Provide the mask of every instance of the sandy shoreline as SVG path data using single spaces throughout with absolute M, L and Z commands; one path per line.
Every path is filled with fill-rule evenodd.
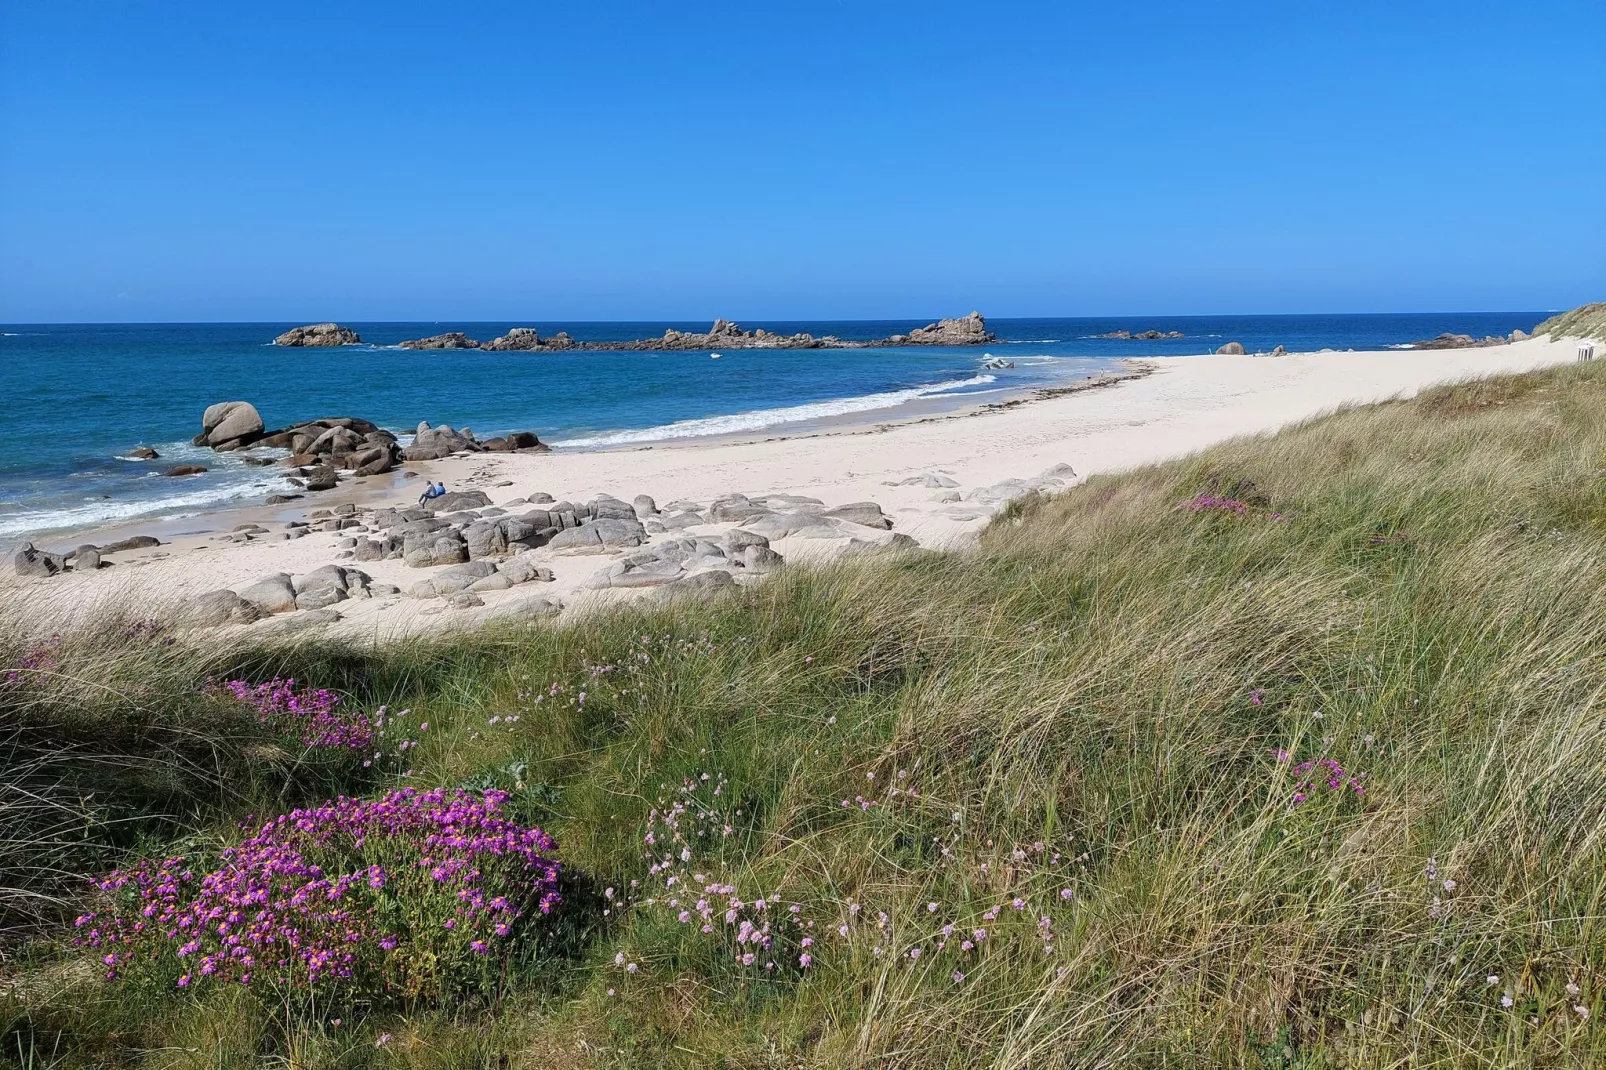
M 697 440 L 576 453 L 471 455 L 409 466 L 455 490 L 483 489 L 496 504 L 540 492 L 581 504 L 605 493 L 628 502 L 645 493 L 660 503 L 686 499 L 704 506 L 721 495 L 782 492 L 816 498 L 827 506 L 876 501 L 894 521 L 894 530 L 935 548 L 963 548 L 1018 486 L 1004 481 L 1029 480 L 1055 468 L 1053 489 L 1075 482 L 1056 466 L 1070 465 L 1080 478 L 1178 456 L 1235 436 L 1269 431 L 1342 405 L 1410 395 L 1437 382 L 1571 362 L 1575 343 L 1541 338 L 1496 347 L 1437 351 L 1330 352 L 1270 357 L 1217 355 L 1142 359 L 1145 374 L 1113 385 L 1016 404 L 977 405 L 961 413 L 907 414 L 897 421 L 856 420 L 802 434 Z M 301 574 L 331 562 L 360 568 L 378 582 L 406 589 L 441 570 L 410 568 L 399 559 L 357 563 L 338 557 L 345 533 L 320 531 L 284 540 L 284 523 L 347 501 L 370 506 L 415 504 L 422 479 L 398 477 L 355 483 L 287 505 L 236 510 L 121 528 L 120 533 L 157 532 L 167 546 L 112 556 L 113 568 L 47 578 L 0 576 L 0 598 L 31 630 L 48 633 L 107 610 L 138 616 L 218 588 L 237 588 L 275 572 Z M 619 555 L 560 556 L 545 547 L 528 552 L 557 579 L 483 594 L 484 608 L 443 610 L 442 601 L 397 595 L 339 602 L 340 621 L 322 626 L 332 633 L 379 640 L 412 632 L 465 625 L 544 597 L 572 610 L 640 596 L 641 591 L 590 590 L 585 582 Z M 789 559 L 828 555 L 847 546 L 847 539 L 785 539 L 773 543 Z M 213 533 L 250 521 L 270 532 L 250 542 L 222 542 Z M 710 524 L 654 536 L 651 543 L 686 535 L 717 536 L 734 525 Z M 926 473 L 957 484 L 952 490 L 920 485 L 891 485 Z M 108 541 L 104 534 L 68 542 Z

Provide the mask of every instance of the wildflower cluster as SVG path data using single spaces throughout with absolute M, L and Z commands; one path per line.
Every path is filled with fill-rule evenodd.
M 528 712 L 535 712 L 543 705 L 560 705 L 584 712 L 589 698 L 594 706 L 599 699 L 623 707 L 631 695 L 642 702 L 645 690 L 659 669 L 653 668 L 670 659 L 710 658 L 723 649 L 706 631 L 689 638 L 670 635 L 641 635 L 634 637 L 623 654 L 615 658 L 599 661 L 585 658 L 578 680 L 571 682 L 555 680 L 544 686 L 527 683 L 518 692 L 517 699 Z M 727 645 L 738 645 L 748 641 L 747 637 L 732 638 Z
M 16 684 L 25 682 L 38 673 L 51 671 L 57 667 L 58 663 L 57 655 L 63 638 L 59 635 L 54 635 L 50 639 L 34 644 L 22 657 L 16 666 L 5 671 L 3 679 L 6 684 Z
M 294 678 L 276 679 L 255 686 L 244 680 L 230 680 L 209 689 L 229 694 L 255 710 L 260 723 L 271 725 L 297 737 L 307 747 L 364 750 L 374 746 L 385 722 L 385 708 L 381 707 L 374 719 L 358 710 L 341 710 L 341 696 L 325 688 L 296 688 Z
M 472 965 L 532 909 L 546 915 L 560 902 L 555 842 L 538 828 L 520 826 L 498 812 L 505 793 L 401 789 L 372 802 L 344 797 L 269 820 L 246 841 L 222 851 L 209 867 L 175 856 L 115 871 L 96 884 L 108 901 L 102 910 L 78 917 L 75 944 L 97 951 L 108 979 L 126 976 L 183 987 L 228 981 L 290 989 L 333 987 L 369 997 L 440 993 L 468 976 Z
M 1071 910 L 1077 897 L 1063 870 L 1087 857 L 1072 858 L 1042 841 L 1003 848 L 989 838 L 979 853 L 966 846 L 960 833 L 932 839 L 941 856 L 940 868 L 957 870 L 962 883 L 987 895 L 985 902 L 941 902 L 865 904 L 841 896 L 824 901 L 756 889 L 744 893 L 733 879 L 718 877 L 720 844 L 734 833 L 741 810 L 722 810 L 718 803 L 731 787 L 723 775 L 704 773 L 685 779 L 673 795 L 661 796 L 642 838 L 652 894 L 631 906 L 667 912 L 693 940 L 710 940 L 735 964 L 765 975 L 802 974 L 833 956 L 841 960 L 864 952 L 876 958 L 895 955 L 906 967 L 935 972 L 947 983 L 958 984 L 990 954 L 1015 955 L 1029 947 L 1044 955 L 1054 955 L 1058 929 L 1049 909 Z M 859 796 L 843 805 L 857 816 L 916 803 L 921 793 L 910 785 L 908 771 L 898 770 L 874 797 Z M 640 967 L 621 953 L 615 963 L 633 975 Z
M 1200 514 L 1204 513 L 1227 514 L 1243 517 L 1251 515 L 1251 508 L 1246 502 L 1237 499 L 1201 493 L 1194 498 L 1177 506 L 1179 510 Z M 1271 512 L 1266 514 L 1267 519 L 1278 521 L 1286 519 L 1281 513 Z
M 121 635 L 124 640 L 130 642 L 141 642 L 166 646 L 172 646 L 176 640 L 173 636 L 166 634 L 166 626 L 153 616 L 124 622 Z
M 1362 780 L 1365 774 L 1349 774 L 1336 760 L 1330 759 L 1306 760 L 1292 768 L 1291 772 L 1296 781 L 1292 801 L 1295 805 L 1305 802 L 1321 787 L 1337 792 L 1348 790 L 1357 795 L 1365 795 L 1365 789 Z M 1286 752 L 1278 751 L 1279 761 L 1290 760 Z

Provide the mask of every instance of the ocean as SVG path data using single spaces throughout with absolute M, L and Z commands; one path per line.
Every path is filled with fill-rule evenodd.
M 663 353 L 640 352 L 506 353 L 396 350 L 397 341 L 458 330 L 484 341 L 518 325 L 598 341 L 654 337 L 666 328 L 707 331 L 707 322 L 557 323 L 348 323 L 364 342 L 332 349 L 278 349 L 270 340 L 295 323 L 0 325 L 0 540 L 9 543 L 148 518 L 171 518 L 231 505 L 255 504 L 268 494 L 291 489 L 274 470 L 248 467 L 237 456 L 189 446 L 205 407 L 219 400 L 250 400 L 271 429 L 304 419 L 349 414 L 407 433 L 421 420 L 472 428 L 480 438 L 512 430 L 532 430 L 557 449 L 590 449 L 708 435 L 790 429 L 853 412 L 895 418 L 901 406 L 968 403 L 1077 380 L 1110 369 L 1119 357 L 1198 354 L 1235 339 L 1254 353 L 1282 345 L 1293 351 L 1394 348 L 1447 331 L 1479 336 L 1531 329 L 1546 312 L 1363 315 L 1169 317 L 988 320 L 999 341 L 981 349 L 936 347 L 835 350 L 742 350 Z M 930 320 L 743 323 L 744 328 L 869 340 L 907 331 Z M 1182 331 L 1183 339 L 1124 341 L 1094 337 L 1114 330 Z M 210 467 L 205 475 L 168 479 L 159 473 L 186 462 Z M 142 444 L 159 450 L 157 461 L 124 460 L 126 452 Z M 984 354 L 1014 361 L 1014 369 L 982 370 Z

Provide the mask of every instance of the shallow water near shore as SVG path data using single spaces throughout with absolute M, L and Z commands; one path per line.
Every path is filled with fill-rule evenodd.
M 532 430 L 560 449 L 595 449 L 738 434 L 763 434 L 858 419 L 871 422 L 995 400 L 1109 371 L 1120 357 L 1198 354 L 1234 339 L 1255 350 L 1382 349 L 1448 331 L 1482 336 L 1532 328 L 1544 313 L 990 320 L 999 342 L 980 348 L 919 347 L 841 350 L 728 350 L 712 361 L 710 352 L 590 352 L 547 354 L 398 350 L 396 342 L 456 329 L 485 340 L 518 325 L 600 342 L 657 336 L 667 328 L 706 330 L 707 323 L 350 323 L 364 342 L 332 349 L 277 349 L 267 343 L 290 324 L 6 325 L 0 332 L 0 502 L 0 539 L 7 541 L 248 504 L 291 488 L 275 470 L 246 466 L 242 457 L 189 446 L 204 407 L 219 400 L 249 399 L 271 427 L 320 416 L 353 414 L 404 432 L 421 420 L 470 427 L 482 437 L 510 430 Z M 909 331 L 928 320 L 838 322 L 754 321 L 743 326 L 865 340 Z M 1095 337 L 1110 331 L 1180 330 L 1183 339 L 1128 341 Z M 203 464 L 211 470 L 200 476 L 167 478 L 159 474 L 178 464 Z M 162 453 L 157 461 L 129 461 L 122 456 L 142 444 Z M 1012 369 L 982 369 L 986 354 L 1015 362 Z

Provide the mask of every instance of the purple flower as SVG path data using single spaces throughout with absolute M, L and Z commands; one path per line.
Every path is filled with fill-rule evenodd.
M 344 982 L 381 994 L 397 984 L 394 973 L 449 955 L 451 946 L 427 930 L 405 935 L 426 953 L 388 962 L 379 953 L 396 951 L 404 936 L 385 927 L 387 917 L 446 915 L 444 929 L 464 932 L 467 947 L 476 955 L 490 954 L 490 939 L 510 935 L 513 923 L 530 908 L 546 914 L 557 906 L 559 865 L 549 857 L 556 845 L 539 829 L 520 826 L 498 812 L 505 793 L 402 789 L 373 800 L 341 798 L 268 820 L 253 836 L 220 852 L 211 872 L 193 872 L 182 857 L 148 861 L 114 872 L 96 883 L 108 900 L 104 911 L 85 915 L 76 943 L 105 951 L 108 966 L 125 950 L 147 959 L 199 957 L 198 971 L 185 974 L 187 986 L 204 979 L 285 986 Z

